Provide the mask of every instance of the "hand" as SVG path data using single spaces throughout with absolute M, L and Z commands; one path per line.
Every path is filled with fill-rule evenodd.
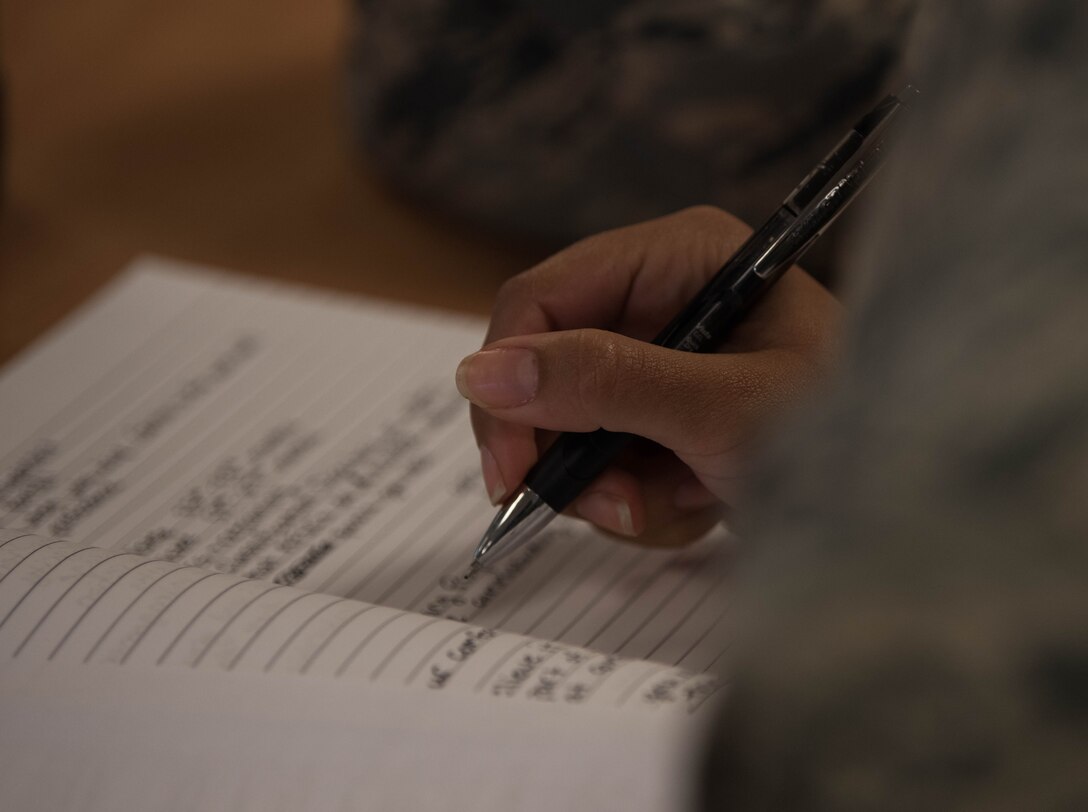
M 508 281 L 500 290 L 483 349 L 464 359 L 457 370 L 457 388 L 472 404 L 471 415 L 488 495 L 497 504 L 519 485 L 549 437 L 539 432 L 608 430 L 633 433 L 653 442 L 632 451 L 607 470 L 573 503 L 571 511 L 609 532 L 661 545 L 689 541 L 719 519 L 724 505 L 736 499 L 747 452 L 769 418 L 819 376 L 831 356 L 841 312 L 832 295 L 799 268 L 792 268 L 757 304 L 716 354 L 695 354 L 660 348 L 648 343 L 722 265 L 751 231 L 734 217 L 711 207 L 701 207 L 585 239 Z

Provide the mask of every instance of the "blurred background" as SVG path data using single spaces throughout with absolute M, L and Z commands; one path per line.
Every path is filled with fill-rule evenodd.
M 0 8 L 0 63 L 4 80 L 3 201 L 0 217 L 0 361 L 4 361 L 83 301 L 138 253 L 154 252 L 266 276 L 484 314 L 500 282 L 571 239 L 700 202 L 720 205 L 751 221 L 765 215 L 862 110 L 889 87 L 913 4 L 910 0 L 796 0 L 772 4 L 744 0 L 205 0 L 7 0 Z M 815 266 L 831 267 L 827 250 Z

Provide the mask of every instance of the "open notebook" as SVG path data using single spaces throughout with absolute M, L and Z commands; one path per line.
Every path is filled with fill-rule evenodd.
M 248 685 L 327 684 L 329 691 L 375 691 L 383 703 L 442 702 L 533 720 L 561 711 L 563 719 L 637 719 L 699 716 L 719 686 L 712 673 L 722 655 L 721 536 L 679 552 L 645 550 L 605 539 L 565 519 L 491 570 L 462 578 L 472 549 L 493 513 L 484 496 L 465 405 L 452 385 L 456 361 L 479 345 L 483 322 L 223 276 L 160 260 L 142 260 L 65 324 L 12 364 L 0 378 L 0 558 L 0 674 L 66 673 L 101 681 L 104 669 L 174 685 L 183 671 L 234 675 Z M 10 728 L 0 732 L 0 748 L 11 743 Z

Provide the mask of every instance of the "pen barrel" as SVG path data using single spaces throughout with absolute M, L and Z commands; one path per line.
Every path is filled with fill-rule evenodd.
M 565 433 L 547 450 L 526 477 L 525 485 L 534 491 L 556 512 L 561 512 L 610 464 L 615 457 L 632 439 L 632 435 L 599 429 L 589 433 Z
M 757 299 L 786 269 L 767 266 L 767 259 L 773 259 L 774 248 L 784 229 L 795 217 L 783 206 L 757 231 L 753 233 L 737 251 L 719 270 L 687 306 L 653 339 L 653 343 L 666 348 L 692 352 L 712 352 Z M 767 272 L 759 272 L 764 266 L 768 268 Z

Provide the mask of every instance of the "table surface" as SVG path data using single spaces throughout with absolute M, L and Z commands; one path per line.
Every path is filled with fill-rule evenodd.
M 350 0 L 53 0 L 8 2 L 0 7 L 0 54 L 6 87 L 5 192 L 0 219 L 0 362 L 6 361 L 98 289 L 138 253 L 159 253 L 262 276 L 484 314 L 502 280 L 540 258 L 542 249 L 487 234 L 407 201 L 384 186 L 352 149 L 345 100 L 344 52 L 349 28 Z

